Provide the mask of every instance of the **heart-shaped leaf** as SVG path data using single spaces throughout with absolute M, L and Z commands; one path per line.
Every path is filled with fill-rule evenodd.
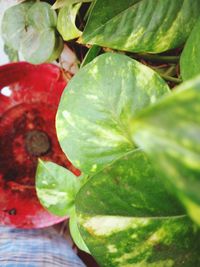
M 174 93 L 148 109 L 137 118 L 133 123 L 134 139 L 138 145 L 146 151 L 154 163 L 156 168 L 162 177 L 167 179 L 173 186 L 192 218 L 200 225 L 200 109 L 199 105 L 200 101 L 200 76 L 197 79 L 187 82 L 176 89 Z
M 57 115 L 56 123 L 58 138 L 63 150 L 69 157 L 73 164 L 79 168 L 87 174 L 97 171 L 113 160 L 136 148 L 130 132 L 131 127 L 130 123 L 135 115 L 144 108 L 153 103 L 160 97 L 169 92 L 167 84 L 161 79 L 159 75 L 149 68 L 126 56 L 112 53 L 107 53 L 96 58 L 80 70 L 72 79 L 65 90 L 62 96 Z
M 47 209 L 52 213 L 59 216 L 63 216 L 70 215 L 71 209 L 73 210 L 75 197 L 77 193 L 81 186 L 80 178 L 78 178 L 73 174 L 66 169 L 54 163 L 50 162 L 44 162 L 39 160 L 36 176 L 36 188 L 38 197 L 43 206 Z
M 71 40 L 76 38 L 80 36 L 83 33 L 76 27 L 75 22 L 77 14 L 81 5 L 79 2 L 79 4 L 73 5 L 67 5 L 67 6 L 60 9 L 58 17 L 57 28 L 59 32 L 65 41 Z
M 200 59 L 200 49 L 199 45 L 200 41 L 200 30 L 199 32 L 200 26 L 200 19 L 199 19 L 194 28 L 188 40 L 187 41 L 182 54 L 181 56 L 180 65 L 181 74 L 183 79 L 186 80 L 192 78 L 197 75 L 200 74 L 200 63 L 199 65 Z
M 134 267 L 138 266 L 142 267 L 151 266 L 184 266 L 190 267 L 197 266 L 200 262 L 199 254 L 200 244 L 199 232 L 194 226 L 187 216 L 183 215 L 182 208 L 178 205 L 176 201 L 167 191 L 161 180 L 156 176 L 146 156 L 140 150 L 126 155 L 94 176 L 82 187 L 77 196 L 76 201 L 76 209 L 80 226 L 80 231 L 83 238 L 92 254 L 102 267 L 116 267 L 127 266 Z
M 180 46 L 185 42 L 191 31 L 199 15 L 200 9 L 200 0 L 178 0 L 174 1 L 170 0 L 117 0 L 97 0 L 92 10 L 87 24 L 80 42 L 99 45 L 116 49 L 135 52 L 149 52 L 156 53 L 161 52 Z
M 54 163 L 50 162 L 44 162 L 40 159 L 39 161 L 36 174 L 36 187 L 37 195 L 42 205 L 50 212 L 56 215 L 61 216 L 70 216 L 70 232 L 73 239 L 77 246 L 82 250 L 88 253 L 90 253 L 81 236 L 78 228 L 77 221 L 77 217 L 75 211 L 75 199 L 76 195 L 80 188 L 86 181 L 85 179 L 78 178 L 66 169 Z

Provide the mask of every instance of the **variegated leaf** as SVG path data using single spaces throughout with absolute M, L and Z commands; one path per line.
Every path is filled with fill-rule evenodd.
M 157 53 L 178 47 L 184 43 L 188 37 L 195 23 L 199 16 L 200 8 L 200 1 L 198 0 L 145 0 L 97 0 L 90 14 L 89 19 L 82 36 L 80 42 L 84 43 L 95 44 L 116 49 L 134 52 L 148 52 Z
M 81 235 L 92 254 L 99 263 L 101 267 L 148 267 L 153 266 L 168 267 L 192 267 L 200 265 L 199 251 L 200 247 L 200 235 L 199 231 L 187 217 L 182 209 L 174 198 L 169 194 L 161 180 L 155 173 L 147 157 L 140 151 L 136 151 L 121 158 L 91 178 L 79 192 L 76 199 L 76 207 Z
M 56 124 L 58 137 L 63 150 L 69 157 L 73 164 L 79 168 L 87 174 L 93 173 L 99 170 L 113 160 L 136 148 L 134 143 L 130 134 L 130 123 L 135 115 L 144 108 L 153 103 L 163 95 L 169 93 L 168 85 L 160 77 L 157 73 L 140 63 L 123 55 L 111 53 L 107 53 L 96 58 L 80 70 L 72 79 L 65 90 L 62 96 L 57 115 Z
M 162 100 L 142 113 L 132 124 L 133 128 L 132 128 L 134 139 L 139 146 L 146 151 L 154 163 L 155 167 L 163 179 L 169 182 L 187 209 L 192 218 L 200 225 L 200 104 L 200 76 L 194 80 L 185 83 L 175 90 L 172 95 L 166 97 Z

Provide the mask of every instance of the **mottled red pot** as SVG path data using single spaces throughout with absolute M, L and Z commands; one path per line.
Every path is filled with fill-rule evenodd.
M 23 228 L 38 228 L 52 225 L 66 219 L 51 215 L 42 207 L 37 198 L 35 188 L 35 174 L 38 158 L 47 161 L 51 161 L 68 168 L 78 176 L 80 172 L 74 168 L 62 151 L 59 144 L 56 136 L 55 121 L 55 117 L 61 94 L 67 83 L 61 71 L 57 66 L 50 64 L 33 65 L 25 62 L 21 62 L 0 66 L 0 166 L 0 224 L 8 225 Z

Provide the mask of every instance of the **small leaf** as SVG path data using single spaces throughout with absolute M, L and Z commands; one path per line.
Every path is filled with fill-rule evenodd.
M 200 19 L 199 19 L 191 33 L 191 34 L 188 40 L 187 41 L 181 56 L 180 65 L 181 74 L 183 79 L 186 80 L 192 78 L 197 75 L 200 74 L 200 66 L 199 61 L 200 63 L 200 49 L 199 45 L 200 41 L 200 30 L 199 32 L 200 26 Z
M 94 0 L 57 0 L 52 7 L 54 9 L 62 8 L 66 6 L 70 6 L 74 4 L 86 2 L 91 2 Z
M 81 64 L 81 68 L 88 64 L 89 63 L 95 58 L 97 57 L 101 50 L 101 48 L 102 47 L 98 46 L 95 45 L 91 47 L 88 51 L 85 57 L 84 58 L 84 59 Z
M 200 0 L 178 0 L 174 1 L 170 0 L 161 0 L 157 1 L 153 0 L 126 0 L 122 1 L 118 0 L 96 0 L 83 33 L 82 38 L 82 43 L 95 44 L 116 49 L 133 52 L 146 52 L 157 53 L 178 47 L 184 43 L 188 37 L 195 23 L 199 16 L 200 8 Z
M 144 108 L 153 103 L 164 94 L 169 93 L 168 85 L 160 77 L 157 73 L 140 63 L 123 55 L 111 53 L 107 53 L 99 56 L 80 70 L 72 79 L 65 90 L 62 96 L 57 115 L 56 125 L 58 137 L 63 150 L 69 157 L 73 164 L 89 175 L 92 172 L 96 172 L 113 160 L 137 148 L 130 134 L 130 123 L 135 115 Z
M 115 162 L 94 176 L 82 187 L 77 196 L 76 201 L 76 210 L 81 234 L 87 246 L 100 265 L 103 267 L 115 267 L 128 266 L 132 267 L 161 266 L 191 267 L 196 266 L 200 263 L 199 253 L 200 245 L 200 233 L 190 220 L 183 213 L 182 209 L 172 195 L 169 194 L 161 180 L 157 177 L 149 161 L 142 151 L 137 151 L 126 155 Z
M 168 181 L 183 203 L 191 216 L 200 226 L 200 109 L 199 105 L 200 101 L 200 78 L 198 75 L 198 78 L 185 83 L 178 87 L 173 94 L 164 98 L 156 104 L 145 111 L 134 121 L 134 127 L 133 131 L 134 135 L 134 139 L 139 146 L 146 151 L 163 179 Z
M 76 17 L 78 12 L 81 5 L 82 4 L 78 4 L 74 5 L 67 5 L 67 6 L 60 9 L 58 17 L 57 28 L 59 32 L 65 41 L 71 40 L 76 38 L 80 36 L 83 33 L 76 27 L 75 23 Z
M 66 169 L 58 165 L 51 162 L 44 162 L 40 160 L 39 161 L 36 176 L 36 188 L 38 197 L 44 207 L 54 214 L 60 216 L 70 215 L 70 213 L 74 206 L 75 197 L 81 186 L 80 178 L 78 178 Z

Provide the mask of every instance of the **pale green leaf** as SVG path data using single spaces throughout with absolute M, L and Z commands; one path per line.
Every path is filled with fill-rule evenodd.
M 79 168 L 87 174 L 94 173 L 113 160 L 136 148 L 131 136 L 130 127 L 130 123 L 135 115 L 144 108 L 153 103 L 164 94 L 169 92 L 168 86 L 160 77 L 157 73 L 140 63 L 123 55 L 111 53 L 107 53 L 98 57 L 81 69 L 72 79 L 69 83 L 62 96 L 57 115 L 56 124 L 58 137 L 63 150 L 69 157 L 73 164 Z
M 69 5 L 60 9 L 58 17 L 57 28 L 63 39 L 66 41 L 74 39 L 78 37 L 83 33 L 76 27 L 75 22 L 77 14 L 81 5 L 82 4 L 77 4 L 75 5 Z
M 15 50 L 19 49 L 21 45 L 21 40 L 23 37 L 26 31 L 27 21 L 27 13 L 30 8 L 33 4 L 32 0 L 31 2 L 27 2 L 17 5 L 11 7 L 6 10 L 3 17 L 1 26 L 2 36 L 6 45 Z
M 52 213 L 59 216 L 63 216 L 70 215 L 72 210 L 74 206 L 75 197 L 77 193 L 81 186 L 81 182 L 79 178 L 75 176 L 70 172 L 66 169 L 58 165 L 51 162 L 44 162 L 40 160 L 39 161 L 36 174 L 36 189 L 38 197 L 43 206 L 47 209 Z
M 56 12 L 52 10 L 50 5 L 48 3 L 40 2 L 34 2 L 26 2 L 12 7 L 7 10 L 4 15 L 2 25 L 2 29 L 4 40 L 6 45 L 22 53 L 22 55 L 25 60 L 35 64 L 52 61 L 59 57 L 63 47 L 63 42 L 56 32 L 57 16 Z
M 74 4 L 87 2 L 91 2 L 94 0 L 57 0 L 52 7 L 54 9 L 63 8 L 61 7 L 69 6 Z

